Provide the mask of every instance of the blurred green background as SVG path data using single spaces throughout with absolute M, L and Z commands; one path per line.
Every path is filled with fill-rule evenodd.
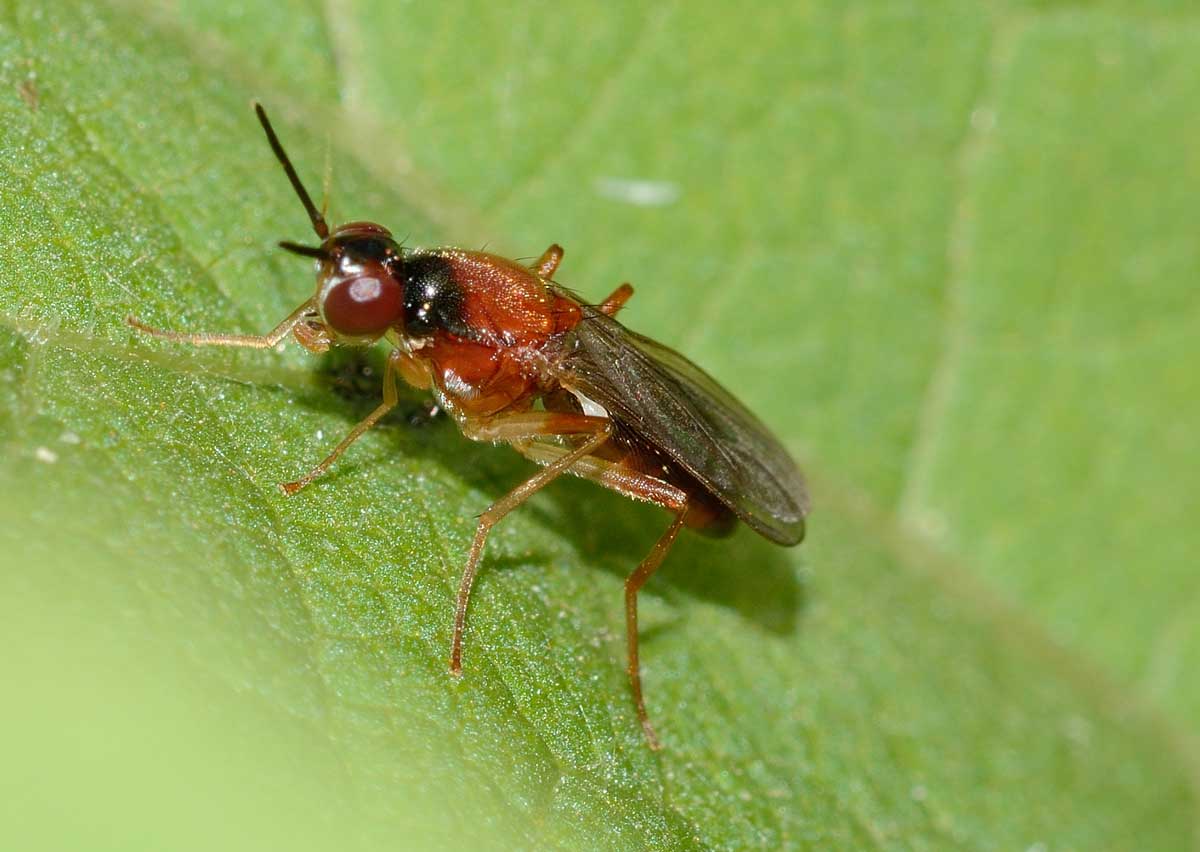
M 2 848 L 1182 849 L 1197 846 L 1200 579 L 1197 575 L 1200 144 L 1200 17 L 1194 4 L 1133 0 L 1098 2 L 690 4 L 281 3 L 191 4 L 0 2 L 0 821 Z M 409 424 L 417 394 L 319 484 L 286 501 L 273 484 L 297 476 L 375 403 L 368 357 L 187 350 L 134 337 L 124 315 L 183 329 L 266 331 L 312 291 L 308 265 L 273 249 L 275 239 L 308 240 L 305 221 L 249 110 L 261 98 L 313 191 L 327 178 L 332 219 L 377 218 L 413 244 L 462 244 L 532 259 L 554 240 L 568 250 L 559 280 L 596 299 L 627 278 L 638 288 L 623 320 L 688 353 L 763 415 L 811 474 L 815 509 L 805 545 L 782 551 L 744 530 L 728 541 L 684 540 L 642 597 L 647 700 L 666 749 L 645 749 L 624 680 L 620 581 L 660 532 L 665 516 L 580 482 L 557 483 L 497 529 L 472 604 L 462 682 L 446 676 L 453 593 L 476 515 L 530 469 L 511 451 L 466 443 L 450 423 Z

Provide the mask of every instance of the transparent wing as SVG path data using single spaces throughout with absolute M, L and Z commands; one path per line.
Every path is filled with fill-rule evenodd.
M 557 375 L 562 385 L 599 403 L 616 420 L 684 468 L 753 529 L 779 544 L 798 544 L 804 536 L 808 499 L 803 477 L 789 453 L 752 413 L 700 368 L 675 351 L 628 329 L 613 319 L 585 305 L 583 321 L 568 334 Z

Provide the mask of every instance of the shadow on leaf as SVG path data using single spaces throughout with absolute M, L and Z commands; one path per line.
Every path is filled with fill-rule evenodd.
M 791 554 L 740 525 L 729 538 L 712 538 L 687 530 L 680 536 L 660 571 L 650 580 L 646 591 L 675 600 L 682 595 L 732 609 L 764 630 L 783 635 L 794 633 L 805 605 L 805 593 Z M 572 477 L 562 477 L 518 510 L 557 532 L 590 561 L 623 580 L 645 556 L 668 523 L 668 514 L 654 507 L 630 501 L 595 484 Z M 380 425 L 402 453 L 438 464 L 473 489 L 497 499 L 528 476 L 534 467 L 512 450 L 465 440 L 447 418 L 427 419 L 428 401 L 424 394 L 404 388 L 398 409 Z M 303 403 L 321 411 L 351 417 L 362 417 L 376 405 L 380 395 L 381 352 L 336 349 L 324 356 L 318 371 L 332 384 L 337 394 L 304 394 Z M 483 572 L 529 563 L 529 554 L 517 560 L 485 553 Z M 353 470 L 354 464 L 347 458 L 330 477 Z

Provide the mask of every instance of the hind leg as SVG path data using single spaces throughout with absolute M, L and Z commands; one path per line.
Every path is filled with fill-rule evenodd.
M 657 750 L 661 747 L 645 708 L 641 685 L 638 640 L 637 594 L 662 563 L 683 526 L 686 512 L 685 508 L 678 511 L 670 526 L 654 545 L 649 553 L 625 581 L 625 602 L 628 660 L 627 671 L 635 701 L 639 720 L 650 749 Z
M 579 435 L 583 442 L 574 449 L 560 448 L 564 453 L 547 463 L 544 468 L 491 505 L 479 518 L 477 528 L 462 576 L 456 606 L 449 671 L 455 676 L 462 675 L 462 642 L 469 599 L 486 540 L 492 527 L 506 515 L 571 467 L 579 459 L 589 455 L 607 441 L 612 433 L 612 424 L 607 419 L 583 415 L 542 412 L 526 412 L 519 414 L 467 423 L 463 428 L 464 433 L 477 440 L 509 441 L 515 444 L 541 437 Z
M 631 468 L 620 462 L 588 455 L 573 461 L 568 472 L 594 481 L 628 497 L 656 504 L 672 511 L 675 515 L 670 525 L 638 566 L 626 579 L 624 589 L 627 641 L 627 672 L 640 724 L 651 750 L 659 750 L 660 744 L 645 708 L 640 673 L 637 597 L 641 589 L 663 562 L 692 510 L 694 523 L 699 520 L 685 492 L 672 484 Z M 514 442 L 515 448 L 531 459 L 547 465 L 565 458 L 568 452 L 564 447 L 531 441 Z

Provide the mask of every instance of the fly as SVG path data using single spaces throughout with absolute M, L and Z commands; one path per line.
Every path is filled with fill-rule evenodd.
M 179 343 L 269 349 L 291 336 L 304 348 L 317 354 L 335 346 L 368 346 L 384 338 L 392 345 L 383 376 L 382 400 L 316 467 L 280 488 L 290 496 L 321 476 L 348 447 L 398 404 L 398 379 L 430 393 L 469 439 L 506 443 L 542 468 L 482 513 L 465 563 L 455 608 L 449 672 L 461 676 L 463 636 L 470 593 L 490 529 L 502 518 L 563 473 L 581 476 L 632 499 L 656 504 L 671 513 L 670 525 L 624 583 L 629 679 L 641 727 L 651 748 L 660 748 L 643 701 L 638 652 L 637 597 L 685 526 L 710 535 L 728 535 L 739 520 L 778 545 L 793 546 L 803 540 L 809 499 L 797 464 L 765 426 L 715 380 L 680 354 L 624 327 L 615 317 L 634 292 L 627 282 L 592 306 L 553 281 L 564 251 L 552 244 L 531 267 L 490 253 L 452 248 L 417 249 L 401 247 L 387 227 L 359 220 L 331 229 L 306 190 L 259 103 L 255 112 L 321 244 L 313 246 L 281 241 L 281 248 L 314 261 L 317 291 L 267 334 L 188 333 L 155 329 L 130 316 L 126 322 L 143 333 Z

